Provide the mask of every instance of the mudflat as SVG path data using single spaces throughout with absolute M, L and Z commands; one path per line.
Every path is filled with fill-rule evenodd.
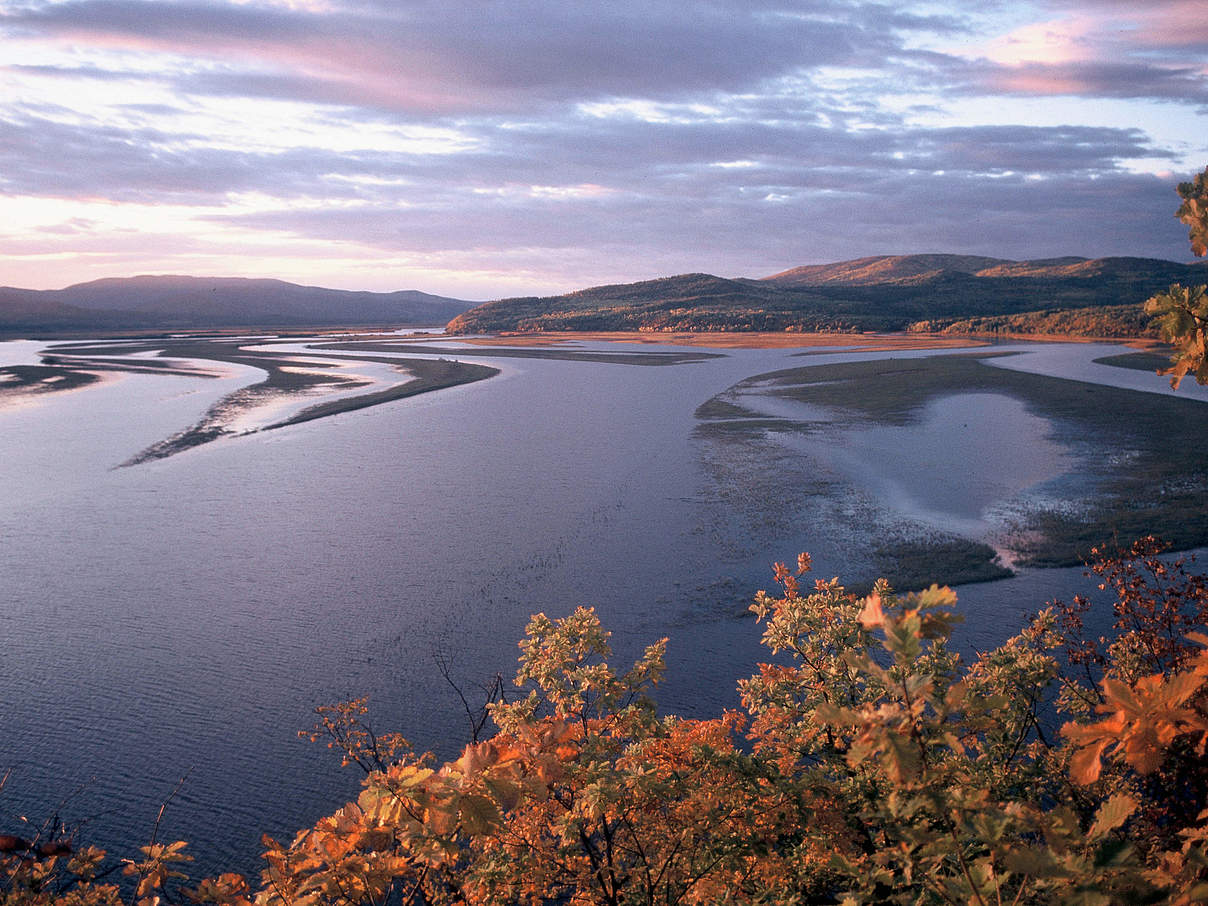
M 1089 558 L 1092 546 L 1154 533 L 1182 550 L 1208 545 L 1208 461 L 1202 456 L 1203 402 L 993 367 L 990 362 L 1004 353 L 989 351 L 799 367 L 752 376 L 697 409 L 700 436 L 719 442 L 747 445 L 751 463 L 775 457 L 772 438 L 802 437 L 801 448 L 819 455 L 848 439 L 899 432 L 911 448 L 954 445 L 950 437 L 915 437 L 942 401 L 975 393 L 1019 402 L 1027 416 L 1048 421 L 1047 439 L 1067 450 L 1077 463 L 1073 471 L 1049 485 L 1043 498 L 1024 503 L 1002 540 L 1015 564 L 1044 567 L 1077 565 Z M 875 552 L 876 569 L 905 587 L 924 578 L 917 565 L 924 563 L 931 581 L 959 582 L 1000 577 L 994 550 L 954 530 L 925 538 L 907 530 L 898 541 L 883 543 L 894 535 L 879 524 L 882 547 Z M 802 492 L 826 497 L 844 494 L 843 485 L 822 479 L 826 470 L 817 471 Z M 892 458 L 893 452 L 870 446 L 869 451 Z
M 87 387 L 99 381 L 105 373 L 148 373 L 217 379 L 229 371 L 224 365 L 250 366 L 265 372 L 265 378 L 228 393 L 210 407 L 195 424 L 140 451 L 121 465 L 130 466 L 162 458 L 225 437 L 275 429 L 491 377 L 499 370 L 488 366 L 441 359 L 352 355 L 327 357 L 270 348 L 275 338 L 250 339 L 185 337 L 108 343 L 91 342 L 59 344 L 42 354 L 43 365 L 0 368 L 0 402 L 14 402 Z M 357 372 L 356 364 L 388 365 L 389 378 L 372 380 Z M 258 412 L 282 411 L 294 410 L 282 418 L 269 419 L 249 428 L 236 427 Z M 323 395 L 333 397 L 298 408 L 307 398 Z M 429 354 L 440 352 L 432 347 L 416 350 Z M 400 347 L 382 346 L 396 353 Z

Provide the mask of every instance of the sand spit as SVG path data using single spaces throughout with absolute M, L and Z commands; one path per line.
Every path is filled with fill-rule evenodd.
M 275 429 L 491 377 L 499 369 L 443 359 L 391 357 L 272 351 L 273 337 L 256 336 L 237 339 L 188 337 L 82 342 L 55 344 L 41 353 L 41 365 L 13 365 L 0 368 L 0 404 L 15 404 L 49 394 L 85 387 L 122 374 L 147 374 L 210 378 L 231 377 L 233 365 L 253 368 L 265 374 L 262 380 L 242 386 L 220 398 L 196 423 L 144 449 L 120 465 L 131 466 L 161 459 L 217 439 Z M 443 350 L 411 347 L 412 352 L 438 356 Z M 296 337 L 279 341 L 297 343 Z

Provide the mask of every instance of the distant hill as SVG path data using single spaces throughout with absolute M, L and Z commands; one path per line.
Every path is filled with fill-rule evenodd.
M 0 287 L 0 330 L 9 333 L 20 331 L 145 329 L 214 329 L 228 327 L 294 327 L 390 325 L 407 326 L 440 325 L 476 303 L 412 291 L 381 293 L 336 290 L 265 279 L 141 276 L 129 278 L 111 278 L 73 285 L 64 289 L 43 291 Z
M 728 279 L 705 274 L 686 274 L 635 283 L 595 287 L 559 296 L 513 298 L 487 303 L 458 316 L 447 327 L 452 332 L 487 332 L 497 330 L 590 330 L 631 329 L 669 325 L 687 318 L 702 324 L 713 314 L 722 319 L 716 329 L 759 329 L 759 325 L 741 320 L 740 313 L 758 314 L 787 304 L 802 294 L 787 293 L 775 286 L 750 280 Z
M 753 280 L 724 278 L 701 273 L 680 275 L 639 282 L 595 287 L 559 296 L 512 298 L 486 303 L 456 317 L 445 328 L 454 334 L 503 331 L 677 329 L 685 324 L 701 330 L 748 330 L 781 329 L 770 325 L 786 312 L 798 308 L 809 298 L 825 304 L 824 297 Z
M 938 330 L 958 320 L 1089 308 L 1078 317 L 1078 323 L 1092 324 L 1094 308 L 1137 304 L 1173 283 L 1208 282 L 1208 266 L 1140 258 L 1061 258 L 1020 261 L 973 256 L 931 254 L 872 257 L 837 263 L 799 267 L 761 279 L 730 279 L 697 273 L 626 284 L 595 287 L 559 296 L 503 299 L 478 306 L 454 318 L 446 328 L 453 333 L 553 330 L 790 330 L 815 331 L 902 330 L 924 320 Z M 1119 330 L 1128 321 L 1112 317 L 1113 330 Z
M 842 285 L 864 285 L 896 282 L 934 276 L 943 271 L 949 271 L 972 274 L 985 269 L 1012 263 L 1003 259 L 945 254 L 878 256 L 828 264 L 798 267 L 763 279 L 784 286 L 796 286 L 837 284 Z

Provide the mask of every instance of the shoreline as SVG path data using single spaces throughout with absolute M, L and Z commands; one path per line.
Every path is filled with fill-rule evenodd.
M 207 370 L 204 364 L 249 366 L 265 372 L 265 379 L 244 386 L 221 398 L 196 423 L 142 451 L 120 465 L 131 466 L 166 457 L 213 440 L 285 427 L 489 378 L 500 372 L 492 366 L 459 362 L 450 356 L 514 357 L 641 365 L 676 365 L 725 355 L 728 349 L 781 349 L 809 357 L 834 348 L 872 352 L 974 348 L 973 355 L 993 355 L 991 339 L 929 334 L 888 333 L 720 332 L 667 331 L 504 333 L 484 336 L 404 335 L 365 332 L 354 328 L 301 336 L 289 330 L 270 336 L 181 335 L 56 344 L 41 353 L 43 365 L 0 368 L 9 378 L 0 384 L 0 404 L 45 398 L 61 390 L 79 389 L 124 372 L 219 378 L 222 370 Z M 240 417 L 270 405 L 284 405 L 326 387 L 342 396 L 298 408 L 291 415 L 244 430 L 235 427 Z M 342 369 L 357 362 L 383 363 L 410 373 L 410 378 L 383 387 Z M 248 347 L 290 343 L 313 338 L 307 354 L 329 362 L 308 364 L 306 372 L 296 368 L 298 353 Z M 577 349 L 584 342 L 684 347 L 681 351 Z M 1150 360 L 1145 352 L 1115 356 L 1104 363 L 1132 368 Z M 1153 341 L 1132 341 L 1130 346 L 1153 349 Z M 380 387 L 360 394 L 351 391 L 376 384 Z M 154 358 L 120 358 L 155 352 Z M 1052 343 L 1075 339 L 1047 337 Z M 403 358 L 409 354 L 442 358 Z
M 1081 461 L 1074 470 L 1042 482 L 1053 499 L 1038 499 L 1009 517 L 1003 538 L 1021 568 L 1076 566 L 1108 538 L 1158 534 L 1180 551 L 1208 545 L 1208 515 L 1203 512 L 1202 492 L 1208 485 L 1208 467 L 1196 453 L 1202 419 L 1199 401 L 986 366 L 981 361 L 997 355 L 989 349 L 976 353 L 795 367 L 748 377 L 702 405 L 697 412 L 698 430 L 710 439 L 752 444 L 757 451 L 769 442 L 768 432 L 814 436 L 820 444 L 828 432 L 846 433 L 867 428 L 909 429 L 917 425 L 928 401 L 975 392 L 1005 395 L 1020 401 L 1034 415 L 1050 420 L 1050 435 Z M 747 394 L 765 395 L 805 405 L 802 418 L 772 417 L 742 405 Z M 897 571 L 909 573 L 918 538 L 905 538 L 880 552 Z M 930 541 L 925 547 L 943 547 L 960 538 L 949 553 L 968 570 L 972 544 L 986 544 L 985 538 L 963 538 L 954 530 L 952 537 Z M 1095 459 L 1095 450 L 1129 450 L 1130 467 L 1122 473 Z M 976 558 L 992 564 L 994 551 L 986 546 Z M 925 552 L 934 572 L 936 549 Z M 808 419 L 811 408 L 821 417 L 817 422 Z M 1094 503 L 1085 502 L 1093 488 Z
M 901 349 L 949 348 L 971 345 L 967 338 L 950 336 L 897 333 L 846 333 L 699 331 L 556 331 L 526 333 L 508 332 L 486 335 L 441 335 L 441 339 L 452 339 L 475 346 L 502 346 L 525 347 L 557 345 L 582 341 L 682 346 L 721 349 L 776 349 L 826 347 L 866 347 L 870 351 Z M 972 345 L 987 345 L 986 341 L 980 340 Z
M 352 390 L 373 385 L 355 374 L 315 373 L 322 364 L 309 362 L 307 372 L 297 372 L 294 354 L 279 357 L 265 352 L 245 353 L 241 349 L 239 354 L 211 355 L 211 360 L 246 365 L 265 370 L 265 379 L 238 389 L 220 400 L 194 425 L 149 447 L 122 463 L 123 468 L 165 458 L 223 437 L 246 436 L 370 407 L 426 393 L 487 379 L 498 374 L 500 370 L 478 364 L 403 358 L 384 360 L 399 373 L 400 380 L 382 389 L 353 394 L 307 406 L 287 417 L 249 430 L 237 431 L 229 427 L 239 418 L 261 405 L 297 399 L 308 392 L 327 385 L 334 390 Z M 369 358 L 352 358 L 349 363 L 379 361 Z M 329 367 L 337 370 L 342 363 L 332 362 Z

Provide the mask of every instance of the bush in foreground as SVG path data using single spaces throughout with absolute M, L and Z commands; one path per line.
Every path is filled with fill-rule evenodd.
M 232 873 L 191 886 L 176 869 L 187 860 L 183 843 L 151 845 L 121 867 L 136 906 L 187 899 L 226 906 L 383 906 L 387 904 L 862 903 L 1208 903 L 1208 771 L 1203 760 L 1208 731 L 1208 583 L 1159 557 L 1150 538 L 1122 557 L 1100 559 L 1093 568 L 1115 596 L 1116 631 L 1109 638 L 1086 638 L 1083 599 L 1042 611 L 1017 635 L 967 664 L 947 647 L 956 597 L 941 587 L 899 598 L 883 582 L 859 599 L 831 579 L 802 588 L 808 557 L 795 570 L 776 564 L 777 594 L 760 593 L 752 607 L 775 659 L 739 685 L 744 709 L 701 721 L 658 715 L 649 694 L 661 675 L 666 639 L 655 644 L 624 674 L 608 666 L 609 637 L 590 608 L 561 619 L 534 616 L 523 642 L 517 681 L 528 695 L 491 706 L 497 733 L 446 764 L 412 752 L 400 736 L 375 736 L 364 722 L 363 701 L 322 708 L 316 732 L 367 772 L 360 797 L 284 844 L 267 839 L 263 874 L 255 885 Z M 52 836 L 37 841 L 0 836 L 0 904 L 118 904 L 119 885 L 99 875 L 104 855 Z

